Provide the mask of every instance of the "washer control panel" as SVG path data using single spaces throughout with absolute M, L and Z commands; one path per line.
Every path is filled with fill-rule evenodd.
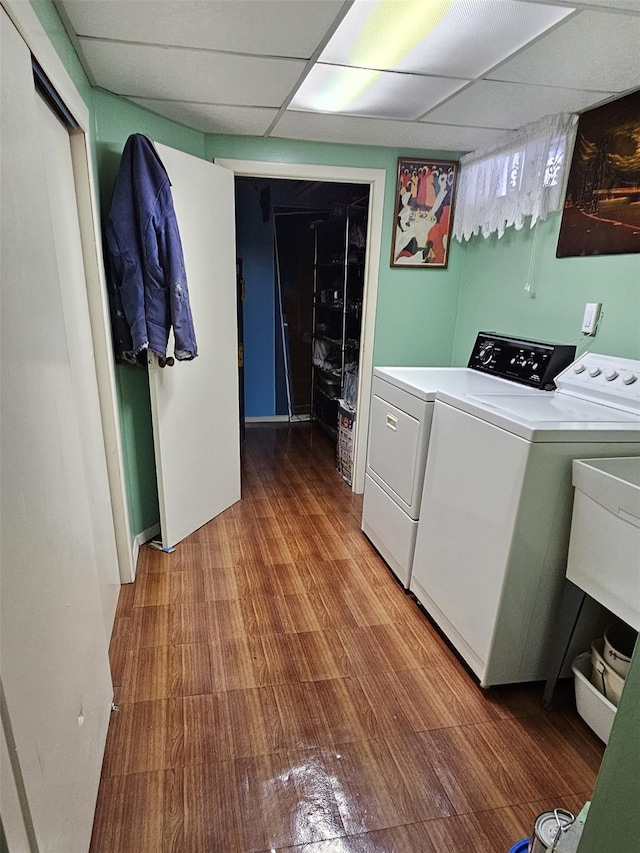
M 489 332 L 479 332 L 467 367 L 544 390 L 554 389 L 554 377 L 575 359 L 575 346 L 546 343 L 511 337 Z
M 559 392 L 597 402 L 640 415 L 640 360 L 627 359 L 589 352 L 584 354 L 555 378 Z

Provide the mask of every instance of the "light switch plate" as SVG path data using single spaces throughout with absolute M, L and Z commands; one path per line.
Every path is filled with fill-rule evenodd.
M 586 303 L 584 315 L 581 330 L 584 334 L 591 335 L 595 334 L 598 321 L 600 315 L 601 303 Z

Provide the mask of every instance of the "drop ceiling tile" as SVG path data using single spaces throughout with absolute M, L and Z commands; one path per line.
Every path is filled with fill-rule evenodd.
M 584 10 L 562 24 L 534 44 L 486 75 L 487 79 L 555 86 L 620 93 L 640 86 L 640 15 L 633 15 Z
M 386 118 L 413 120 L 464 86 L 469 81 L 353 68 L 336 67 L 332 65 L 316 64 L 304 80 L 291 102 L 290 108 L 294 109 Z
M 94 75 L 97 85 L 117 94 L 128 96 L 192 101 L 213 104 L 264 106 L 279 107 L 295 84 L 305 66 L 304 61 L 247 57 L 188 49 L 138 45 L 81 39 L 81 47 Z
M 160 2 L 119 0 L 64 0 L 60 3 L 77 35 L 144 43 L 185 46 L 264 55 L 309 58 L 342 7 L 342 0 L 325 0 L 316 3 L 285 0 L 205 0 L 199 2 L 166 0 Z
M 583 110 L 613 94 L 599 92 L 491 81 L 478 81 L 452 98 L 445 104 L 433 110 L 425 117 L 425 121 L 456 125 L 461 124 L 487 128 L 517 129 L 528 123 L 549 115 L 565 112 L 575 112 Z
M 503 131 L 430 124 L 422 122 L 400 122 L 392 120 L 299 112 L 287 110 L 279 120 L 275 128 L 269 135 L 273 137 L 335 143 L 382 146 L 400 149 L 420 149 L 445 152 L 466 152 L 490 145 L 503 135 Z
M 264 134 L 277 114 L 277 109 L 256 107 L 222 106 L 141 98 L 129 98 L 127 99 L 157 114 L 199 131 L 209 133 L 260 136 Z
M 640 13 L 640 5 L 639 0 L 576 0 L 576 2 L 571 2 L 571 0 L 559 0 L 562 4 L 574 7 L 591 7 L 589 6 L 603 7 L 614 10 L 634 11 Z M 541 3 L 548 2 L 548 0 L 529 0 L 529 2 Z
M 561 6 L 510 0 L 452 0 L 445 2 L 422 3 L 417 11 L 415 2 L 382 4 L 374 11 L 375 3 L 356 0 L 320 56 L 320 60 L 328 63 L 466 78 L 476 78 L 573 12 L 571 8 Z

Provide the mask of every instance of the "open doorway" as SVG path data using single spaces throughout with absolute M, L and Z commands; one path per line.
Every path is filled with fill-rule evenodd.
M 335 166 L 320 164 L 306 164 L 223 158 L 215 158 L 214 162 L 233 171 L 236 177 L 243 176 L 254 178 L 280 178 L 313 181 L 362 184 L 369 186 L 369 206 L 367 226 L 362 311 L 357 418 L 354 428 L 355 433 L 353 467 L 353 491 L 362 493 L 364 488 L 370 395 L 373 367 L 373 347 L 380 261 L 386 173 L 385 169 L 345 166 Z
M 361 329 L 369 187 L 365 184 L 237 177 L 236 186 L 237 252 L 242 261 L 244 283 L 243 332 L 245 410 L 248 420 L 313 419 L 335 440 L 339 398 L 356 410 Z

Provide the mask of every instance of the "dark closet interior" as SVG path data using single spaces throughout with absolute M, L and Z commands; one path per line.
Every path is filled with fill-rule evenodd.
M 347 398 L 354 408 L 356 403 L 369 197 L 369 185 L 289 180 L 236 178 L 238 253 L 242 256 L 245 284 L 243 342 L 245 366 L 253 364 L 254 375 L 246 381 L 245 410 L 259 420 L 262 413 L 266 419 L 314 419 L 335 439 L 339 400 Z M 262 392 L 273 381 L 273 411 L 261 411 L 251 395 L 252 386 Z M 262 299 L 263 311 L 251 313 L 250 299 Z M 272 334 L 273 365 L 268 364 L 272 352 L 267 353 L 265 337 Z M 273 312 L 267 311 L 268 288 L 272 288 Z M 252 226 L 247 208 L 254 208 Z

